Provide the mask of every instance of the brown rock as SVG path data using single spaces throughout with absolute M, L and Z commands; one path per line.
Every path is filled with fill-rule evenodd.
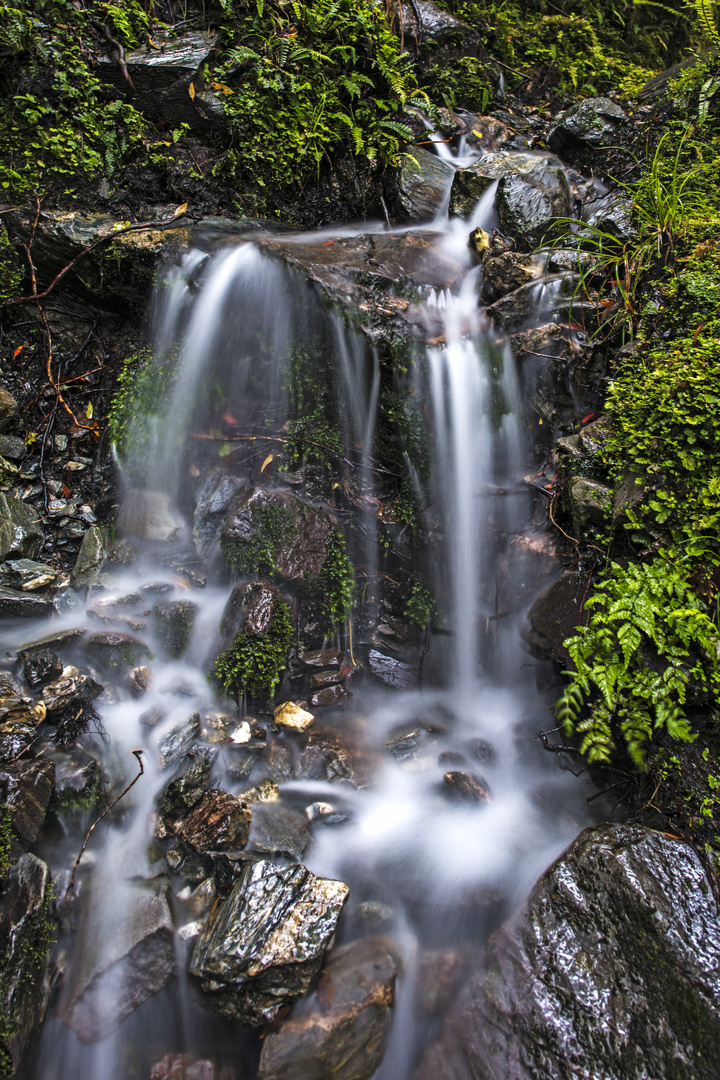
M 340 685 L 332 685 L 318 691 L 311 696 L 311 705 L 314 707 L 325 707 L 335 705 L 343 704 L 352 696 L 351 692 Z
M 236 1063 L 224 1059 L 210 1058 L 201 1058 L 195 1055 L 183 1053 L 179 1054 L 169 1053 L 151 1067 L 149 1080 L 239 1080 L 244 1074 Z
M 342 669 L 345 665 L 345 659 L 341 650 L 335 649 L 325 649 L 323 650 L 315 650 L 302 653 L 298 658 L 302 664 L 313 669 L 318 668 L 337 668 Z
M 247 844 L 252 813 L 245 803 L 231 795 L 216 789 L 209 789 L 177 829 L 177 835 L 197 851 L 202 852 L 216 850 L 241 849 Z
M 573 635 L 582 618 L 582 605 L 588 584 L 571 571 L 564 571 L 556 581 L 536 599 L 528 613 L 526 626 L 520 630 L 531 653 L 540 659 L 552 659 L 567 667 L 570 662 L 570 656 L 563 643 L 569 637 Z
M 29 849 L 36 839 L 42 826 L 53 790 L 55 778 L 55 764 L 49 760 L 21 760 L 0 768 L 0 803 L 11 807 L 11 856 L 13 860 Z
M 473 774 L 461 771 L 451 771 L 444 774 L 443 778 L 446 793 L 457 801 L 476 804 L 490 802 L 490 796 L 486 784 Z

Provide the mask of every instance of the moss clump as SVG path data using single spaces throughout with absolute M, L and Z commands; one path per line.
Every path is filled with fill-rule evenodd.
M 280 679 L 280 673 L 285 666 L 288 650 L 292 636 L 292 626 L 289 606 L 284 600 L 278 600 L 267 630 L 259 634 L 246 630 L 241 632 L 230 647 L 221 654 L 215 662 L 211 677 L 218 686 L 236 696 L 246 694 L 253 698 L 270 698 Z
M 117 389 L 112 399 L 108 414 L 109 432 L 124 466 L 129 467 L 130 471 L 142 471 L 147 462 L 154 438 L 157 419 L 172 383 L 173 370 L 168 366 L 154 363 L 149 349 L 142 348 L 125 359 L 117 381 Z
M 12 845 L 12 807 L 3 803 L 0 807 L 0 881 L 5 878 L 12 863 L 11 847 Z
M 437 607 L 435 597 L 431 588 L 424 581 L 415 581 L 412 586 L 405 608 L 406 618 L 410 624 L 421 629 L 434 625 L 437 619 Z
M 239 543 L 232 543 L 222 539 L 221 546 L 224 557 L 228 566 L 239 574 L 248 576 L 253 574 L 274 575 L 280 545 L 295 528 L 295 519 L 291 509 L 273 502 L 252 507 L 252 534 L 249 539 Z
M 348 556 L 344 536 L 340 530 L 334 530 L 327 539 L 325 547 L 326 560 L 313 590 L 321 599 L 323 615 L 330 629 L 337 623 L 344 619 L 351 609 L 353 600 L 355 579 L 353 565 Z

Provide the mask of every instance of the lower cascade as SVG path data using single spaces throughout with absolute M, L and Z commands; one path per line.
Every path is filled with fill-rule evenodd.
M 251 1080 L 463 1080 L 467 1077 L 711 1077 L 719 1051 L 720 941 L 713 898 L 706 888 L 668 908 L 683 883 L 704 881 L 702 863 L 679 839 L 632 825 L 607 825 L 612 805 L 544 749 L 537 735 L 555 727 L 556 677 L 527 644 L 527 608 L 561 571 L 543 499 L 530 482 L 552 445 L 546 357 L 582 332 L 569 316 L 576 279 L 551 250 L 511 260 L 498 228 L 499 175 L 484 185 L 460 218 L 455 170 L 468 173 L 478 153 L 463 147 L 459 158 L 443 152 L 448 185 L 429 225 L 392 229 L 375 222 L 319 232 L 243 231 L 210 221 L 164 268 L 151 308 L 153 352 L 127 379 L 127 401 L 116 408 L 112 430 L 120 487 L 115 526 L 90 528 L 54 623 L 4 635 L 3 706 L 38 709 L 53 734 L 40 755 L 3 764 L 0 781 L 14 795 L 12 890 L 40 926 L 50 904 L 59 926 L 52 977 L 43 975 L 45 1022 L 19 1073 L 28 1080 Z M 551 155 L 519 154 L 518 175 L 544 176 L 550 202 L 568 196 L 564 167 Z M 593 389 L 568 381 L 560 395 L 577 410 Z

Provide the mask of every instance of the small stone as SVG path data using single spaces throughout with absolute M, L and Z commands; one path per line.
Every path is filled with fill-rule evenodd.
M 167 784 L 158 801 L 158 808 L 161 815 L 165 818 L 173 818 L 180 817 L 188 813 L 201 799 L 210 781 L 211 769 L 210 761 L 206 755 L 197 755 Z
M 254 810 L 248 850 L 265 855 L 283 856 L 293 860 L 298 860 L 302 857 L 311 840 L 311 836 L 304 815 L 290 808 L 269 804 L 258 804 Z
M 273 802 L 279 799 L 279 788 L 277 783 L 270 779 L 265 779 L 257 786 L 242 793 L 239 797 L 242 801 L 248 804 Z
M 303 652 L 299 655 L 298 660 L 307 667 L 314 668 L 343 668 L 345 665 L 345 659 L 343 653 L 337 649 L 326 649 Z
M 273 716 L 275 724 L 280 727 L 296 731 L 304 731 L 314 722 L 314 715 L 302 708 L 294 702 L 288 701 L 277 707 L 274 711 Z
M 215 1058 L 201 1058 L 193 1054 L 181 1053 L 168 1053 L 152 1067 L 149 1080 L 239 1080 L 246 1075 L 234 1062 Z M 181 940 L 188 940 L 198 934 L 202 928 L 202 922 L 189 923 L 178 931 Z
M 163 769 L 173 764 L 186 754 L 200 734 L 201 725 L 199 713 L 195 713 L 186 721 L 176 726 L 158 741 L 158 749 L 160 757 L 160 764 Z
M 21 650 L 18 654 L 18 659 L 23 667 L 23 674 L 26 681 L 33 688 L 58 678 L 62 674 L 63 664 L 57 654 L 50 650 L 41 648 L 36 650 L 29 649 Z
M 24 441 L 16 436 L 0 435 L 0 456 L 13 461 L 18 461 L 26 457 L 28 453 L 28 448 Z
M 67 435 L 63 434 L 59 434 L 54 437 L 54 443 L 56 451 L 61 453 L 67 450 L 69 441 Z
M 71 585 L 75 588 L 82 588 L 97 582 L 100 578 L 102 567 L 107 557 L 109 549 L 109 541 L 107 529 L 101 526 L 93 525 L 84 534 L 80 550 L 71 575 Z
M 353 694 L 341 685 L 332 685 L 318 691 L 312 695 L 310 703 L 314 707 L 325 707 L 343 704 L 351 698 Z
M 144 695 L 150 687 L 152 680 L 152 674 L 147 666 L 139 666 L 131 670 L 128 674 L 127 679 L 128 687 L 133 696 L 140 697 Z
M 14 417 L 18 408 L 18 404 L 16 400 L 10 392 L 4 388 L 0 386 L 0 432 L 4 431 L 8 428 Z
M 219 790 L 211 789 L 205 793 L 200 801 L 183 820 L 177 830 L 177 835 L 188 844 L 200 852 L 220 850 L 238 850 L 243 848 L 247 842 L 252 814 L 250 810 L 240 799 Z
M 34 591 L 52 583 L 58 578 L 59 571 L 50 565 L 39 563 L 29 559 L 12 560 L 6 564 L 10 571 L 15 575 L 22 591 Z
M 38 732 L 35 724 L 18 720 L 0 724 L 0 762 L 6 763 L 15 760 L 37 740 Z
M 444 790 L 454 799 L 461 802 L 474 804 L 487 803 L 491 802 L 487 785 L 473 774 L 460 771 L 451 771 L 444 774 L 443 781 L 445 786 Z

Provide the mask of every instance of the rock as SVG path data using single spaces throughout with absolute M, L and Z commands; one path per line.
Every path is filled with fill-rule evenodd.
M 250 805 L 261 803 L 276 802 L 279 798 L 279 789 L 277 783 L 270 779 L 266 778 L 259 785 L 244 792 L 239 796 L 242 801 Z
M 174 727 L 158 741 L 158 748 L 161 768 L 166 768 L 174 763 L 187 754 L 200 734 L 201 727 L 200 714 L 195 712 L 188 720 Z
M 345 660 L 344 655 L 340 649 L 323 649 L 303 652 L 299 655 L 298 659 L 303 665 L 312 669 L 325 668 L 335 668 L 342 669 L 345 665 Z
M 577 299 L 576 292 L 579 276 L 569 273 L 542 280 L 531 281 L 502 297 L 487 308 L 487 312 L 498 327 L 511 330 L 521 327 L 530 321 L 542 324 L 554 317 L 561 315 L 566 319 L 572 307 L 574 320 L 586 313 L 594 320 L 595 316 L 594 308 L 590 308 Z
M 242 1080 L 246 1074 L 240 1067 L 233 1062 L 222 1058 L 202 1058 L 193 1054 L 181 1053 L 169 1053 L 153 1065 L 150 1072 L 149 1080 Z
M 102 776 L 97 760 L 79 749 L 74 749 L 69 752 L 56 751 L 52 754 L 55 765 L 55 789 L 52 802 L 53 809 L 60 812 L 84 810 L 96 803 L 100 794 Z
M 473 774 L 461 771 L 451 771 L 445 773 L 443 777 L 444 790 L 450 798 L 456 801 L 472 804 L 485 804 L 491 801 L 486 783 Z
M 134 668 L 129 671 L 126 678 L 126 684 L 132 696 L 138 698 L 143 696 L 149 689 L 152 682 L 152 674 L 150 670 L 147 666 L 143 665 Z
M 369 783 L 372 763 L 364 753 L 353 746 L 346 735 L 332 729 L 315 728 L 310 730 L 306 738 L 306 745 L 299 754 L 296 766 L 296 779 L 323 780 L 332 783 L 344 783 L 356 788 L 364 787 Z
M 196 494 L 195 510 L 193 521 L 193 539 L 198 552 L 203 557 L 210 555 L 218 541 L 224 518 L 231 503 L 242 483 L 237 477 L 233 477 L 218 469 L 214 469 L 202 482 Z
M 49 869 L 44 862 L 30 854 L 24 854 L 6 876 L 0 894 L 0 1012 L 3 1022 L 0 1037 L 0 1048 L 5 1076 L 15 1075 L 31 1036 L 44 1019 L 50 993 L 50 982 L 47 958 L 53 935 L 47 912 L 51 882 Z
M 17 411 L 18 403 L 11 393 L 3 387 L 0 387 L 0 432 L 5 431 L 10 425 Z
M 245 865 L 228 898 L 215 907 L 193 951 L 189 972 L 199 980 L 212 1008 L 236 1022 L 260 1026 L 272 1021 L 284 1005 L 308 991 L 320 968 L 325 950 L 334 932 L 349 890 L 342 882 L 319 878 L 301 865 L 280 866 L 264 860 Z
M 22 663 L 23 657 L 39 650 L 46 649 L 56 652 L 62 656 L 70 650 L 88 632 L 86 627 L 74 627 L 69 629 L 59 631 L 46 635 L 39 639 L 23 644 L 17 654 Z
M 702 865 L 691 847 L 665 835 L 629 825 L 599 825 L 586 830 L 541 878 L 521 911 L 492 940 L 484 968 L 473 972 L 447 1018 L 440 1039 L 429 1048 L 416 1075 L 419 1080 L 462 1080 L 490 1076 L 495 1080 L 534 1080 L 538 1077 L 596 1076 L 611 1080 L 645 1076 L 658 1080 L 715 1080 L 720 1040 L 720 928 L 717 906 Z
M 210 782 L 211 770 L 211 763 L 208 756 L 199 753 L 187 763 L 166 786 L 158 800 L 158 810 L 163 818 L 172 820 L 183 816 L 199 802 Z
M 392 1019 L 396 966 L 383 938 L 362 939 L 332 951 L 321 975 L 318 988 L 308 1002 L 308 1012 L 288 1019 L 264 1038 L 259 1067 L 259 1080 L 368 1080 L 381 1065 L 387 1046 Z
M 603 524 L 608 516 L 612 506 L 612 492 L 607 486 L 599 482 L 580 476 L 569 478 L 566 489 L 573 515 L 573 527 L 578 537 L 582 536 L 586 529 L 590 526 Z
M 49 617 L 53 611 L 53 606 L 51 600 L 44 596 L 37 595 L 33 593 L 26 593 L 7 587 L 0 587 L 0 616 L 8 618 L 34 618 Z
M 423 71 L 432 62 L 448 63 L 459 57 L 482 55 L 483 51 L 480 36 L 471 26 L 440 8 L 429 0 L 414 0 L 412 5 L 403 5 L 401 16 L 405 50 L 409 52 Z
M 245 630 L 255 634 L 261 634 L 267 631 L 278 604 L 282 599 L 278 589 L 264 582 L 250 582 L 235 586 L 226 605 L 221 622 L 221 632 L 227 639 L 234 640 Z
M 595 148 L 616 145 L 618 138 L 618 129 L 626 120 L 625 114 L 619 106 L 608 98 L 588 98 L 573 106 L 565 112 L 558 124 L 551 131 L 548 136 L 548 144 L 553 151 L 560 154 L 579 146 Z
M 275 708 L 273 715 L 274 722 L 279 727 L 297 731 L 304 731 L 313 723 L 314 715 L 304 709 L 299 705 L 292 701 L 288 701 Z
M 567 668 L 570 663 L 570 656 L 562 643 L 573 634 L 581 619 L 583 598 L 586 591 L 586 583 L 582 581 L 572 571 L 563 571 L 559 578 L 535 600 L 527 615 L 528 625 L 520 630 L 531 653 L 540 659 L 553 659 Z
M 83 650 L 92 662 L 102 671 L 109 674 L 129 671 L 141 661 L 151 655 L 146 645 L 139 639 L 131 635 L 114 631 L 100 631 L 89 635 L 83 642 Z
M 310 704 L 314 707 L 325 707 L 343 704 L 352 697 L 352 693 L 344 687 L 336 684 L 320 689 L 311 696 Z
M 432 220 L 444 204 L 453 176 L 453 170 L 436 155 L 418 146 L 410 146 L 403 158 L 397 177 L 398 189 L 397 199 L 401 218 L 406 221 L 419 222 Z
M 292 860 L 301 859 L 312 838 L 304 814 L 286 807 L 261 803 L 254 808 L 248 850 L 263 855 L 285 857 Z
M 174 659 L 180 659 L 188 648 L 192 634 L 193 625 L 198 611 L 198 605 L 188 600 L 168 600 L 157 602 L 152 609 L 154 618 L 156 635 L 162 647 L 169 656 Z
M 45 819 L 47 808 L 54 788 L 55 768 L 53 762 L 45 759 L 21 759 L 0 767 L 0 803 L 11 808 L 10 829 L 10 856 L 14 861 L 35 842 Z
M 558 165 L 540 164 L 530 170 L 502 177 L 498 184 L 496 204 L 502 228 L 527 250 L 533 248 L 552 235 L 556 235 L 562 228 L 559 220 L 569 217 L 571 206 L 569 186 L 563 170 Z
M 450 214 L 469 220 L 481 198 L 494 182 L 518 173 L 527 173 L 538 167 L 553 168 L 559 166 L 559 160 L 553 156 L 540 157 L 536 154 L 517 151 L 500 151 L 484 154 L 468 168 L 457 170 L 453 179 L 449 207 Z
M 404 724 L 392 730 L 385 739 L 384 745 L 386 750 L 400 763 L 413 761 L 417 756 L 426 740 L 427 733 L 421 725 Z
M 312 689 L 322 689 L 326 687 L 331 686 L 344 682 L 347 677 L 346 671 L 329 671 L 310 676 L 310 685 Z
M 102 693 L 104 688 L 89 676 L 79 673 L 73 668 L 66 668 L 61 677 L 43 688 L 42 698 L 47 710 L 48 719 L 53 722 L 57 722 L 61 717 L 80 708 L 84 709 Z
M 137 539 L 169 543 L 177 539 L 184 530 L 184 523 L 170 506 L 170 498 L 167 493 L 138 490 L 133 490 L 126 494 L 118 515 L 118 526 L 124 533 Z
M 368 656 L 368 663 L 371 673 L 383 684 L 394 689 L 415 689 L 418 684 L 418 672 L 416 667 L 380 652 L 375 649 L 370 649 Z
M 210 789 L 203 794 L 201 799 L 185 817 L 177 828 L 177 835 L 186 843 L 199 852 L 230 850 L 240 850 L 247 844 L 252 813 L 242 800 L 220 790 Z
M 59 571 L 52 566 L 27 559 L 11 560 L 5 564 L 12 575 L 11 585 L 19 585 L 22 592 L 31 592 L 53 583 L 59 575 Z
M 105 527 L 94 525 L 85 532 L 77 558 L 71 574 L 71 584 L 73 588 L 79 589 L 98 582 L 101 575 L 101 571 L 109 552 L 109 541 L 108 532 Z
M 166 879 L 158 878 L 148 882 L 136 879 L 114 878 L 111 897 L 95 895 L 78 934 L 77 946 L 73 953 L 75 964 L 68 973 L 59 1011 L 62 1018 L 84 1043 L 99 1041 L 105 1037 L 149 997 L 165 987 L 175 974 L 175 956 L 172 919 L 168 901 L 168 884 Z M 112 934 L 107 932 L 108 903 L 120 915 L 114 921 Z M 107 890 L 106 882 L 97 882 L 97 890 Z
M 467 965 L 466 957 L 461 951 L 454 949 L 428 951 L 422 954 L 417 973 L 416 998 L 415 1011 L 422 1019 L 445 1013 L 458 990 Z
M 3 492 L 0 496 L 0 561 L 12 556 L 19 558 L 35 559 L 44 543 L 44 534 L 38 520 L 39 515 L 35 508 L 16 498 Z
M 590 201 L 583 206 L 582 215 L 582 220 L 601 232 L 610 233 L 623 242 L 629 241 L 636 235 L 637 230 L 633 221 L 633 207 L 632 200 L 616 193 L 611 193 L 600 198 Z
M 513 252 L 505 252 L 498 256 L 487 258 L 483 268 L 483 284 L 481 294 L 483 300 L 490 303 L 525 284 L 541 277 L 543 273 L 543 266 L 531 256 Z
M 536 531 L 528 534 L 519 533 L 513 537 L 505 552 L 498 558 L 495 583 L 498 612 L 504 614 L 524 608 L 537 593 L 551 584 L 557 575 L 558 561 L 556 545 L 552 534 Z
M 0 724 L 0 762 L 7 763 L 14 761 L 17 757 L 31 746 L 38 739 L 38 732 L 35 724 L 18 720 L 15 720 Z
M 28 448 L 24 441 L 16 436 L 0 435 L 0 457 L 14 461 L 18 461 L 26 457 L 29 453 Z

